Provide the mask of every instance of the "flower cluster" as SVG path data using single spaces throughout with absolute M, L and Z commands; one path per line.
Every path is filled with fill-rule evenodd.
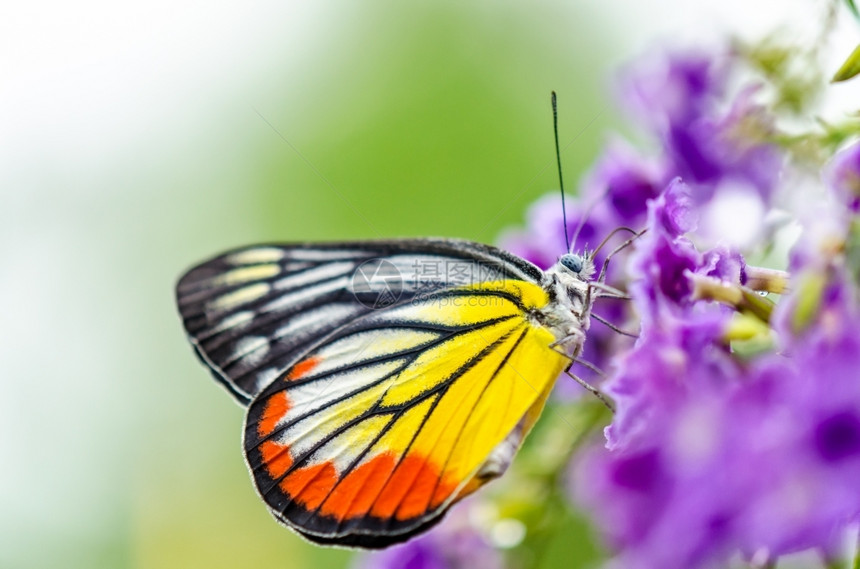
M 582 358 L 594 365 L 576 369 L 612 399 L 616 411 L 601 440 L 578 451 L 569 466 L 567 493 L 573 503 L 589 514 L 612 554 L 608 566 L 629 569 L 692 569 L 742 563 L 772 568 L 785 555 L 810 551 L 828 568 L 844 555 L 845 536 L 860 523 L 860 170 L 860 143 L 847 144 L 826 163 L 799 163 L 778 127 L 775 112 L 760 104 L 761 86 L 734 87 L 741 61 L 737 53 L 686 53 L 640 62 L 628 69 L 619 85 L 624 105 L 658 143 L 659 152 L 648 157 L 615 136 L 564 210 L 555 194 L 541 199 L 528 211 L 526 227 L 503 235 L 501 245 L 546 269 L 565 251 L 566 234 L 577 236 L 573 248 L 594 254 L 598 268 L 613 251 L 606 282 L 629 293 L 631 301 L 598 299 L 593 314 L 639 334 L 635 341 L 600 323 L 591 326 Z M 469 565 L 472 550 L 501 567 L 502 559 L 476 531 L 446 523 L 429 534 L 369 560 L 372 567 L 459 567 Z M 778 207 L 792 207 L 803 228 L 782 271 L 756 268 L 746 261 L 765 257 L 789 231 L 775 231 L 767 222 Z M 791 196 L 790 176 L 812 178 L 819 191 L 814 203 Z M 641 235 L 622 251 L 616 247 L 633 232 Z M 599 245 L 620 226 L 632 231 L 617 234 L 598 252 Z M 819 145 L 820 156 L 834 149 L 833 140 Z M 567 396 L 579 388 L 572 382 L 561 382 Z
M 575 501 L 590 511 L 616 554 L 611 566 L 629 568 L 686 568 L 722 566 L 734 557 L 772 561 L 784 555 L 813 548 L 828 560 L 838 559 L 846 530 L 860 521 L 860 371 L 860 318 L 849 256 L 851 217 L 857 210 L 860 145 L 850 147 L 835 157 L 825 174 L 834 198 L 842 203 L 816 229 L 807 231 L 792 250 L 790 291 L 774 309 L 769 302 L 753 295 L 744 285 L 781 289 L 774 274 L 748 267 L 738 251 L 719 246 L 700 252 L 692 240 L 709 243 L 713 235 L 699 235 L 696 227 L 723 192 L 737 192 L 740 187 L 767 206 L 773 199 L 783 159 L 775 146 L 762 142 L 743 146 L 726 144 L 744 121 L 769 124 L 744 92 L 724 120 L 709 120 L 706 114 L 713 90 L 701 60 L 671 59 L 661 80 L 636 88 L 637 101 L 651 112 L 677 177 L 658 197 L 648 202 L 647 234 L 635 243 L 628 265 L 629 291 L 640 322 L 640 335 L 634 347 L 620 357 L 603 389 L 616 401 L 617 412 L 606 432 L 606 446 L 590 448 L 574 463 L 571 487 Z M 756 333 L 771 343 L 769 349 L 743 356 L 740 346 L 752 320 Z M 655 85 L 670 90 L 660 96 Z
M 658 158 L 643 158 L 615 139 L 580 188 L 580 201 L 568 207 L 571 233 L 586 214 L 576 247 L 589 248 L 618 226 L 648 229 L 610 276 L 632 296 L 632 309 L 611 305 L 616 322 L 635 317 L 640 337 L 626 350 L 612 331 L 592 326 L 585 357 L 611 373 L 601 387 L 615 401 L 616 413 L 605 433 L 605 444 L 587 448 L 573 461 L 570 487 L 573 500 L 592 514 L 614 554 L 612 567 L 669 569 L 721 566 L 734 557 L 769 562 L 790 553 L 814 548 L 825 559 L 839 558 L 846 529 L 860 521 L 860 488 L 855 483 L 860 465 L 860 320 L 849 250 L 852 216 L 860 210 L 860 144 L 844 149 L 824 170 L 822 200 L 832 204 L 810 222 L 791 254 L 791 289 L 776 306 L 748 289 L 788 292 L 780 273 L 748 267 L 741 253 L 760 254 L 769 243 L 762 231 L 766 213 L 780 201 L 780 180 L 791 168 L 788 151 L 778 145 L 773 116 L 756 103 L 757 86 L 730 93 L 727 87 L 738 63 L 734 56 L 686 53 L 632 66 L 621 82 L 623 101 L 661 144 Z M 509 247 L 545 267 L 564 249 L 559 201 L 547 197 L 531 210 L 527 229 L 504 238 Z M 748 354 L 743 339 L 757 338 L 759 348 Z

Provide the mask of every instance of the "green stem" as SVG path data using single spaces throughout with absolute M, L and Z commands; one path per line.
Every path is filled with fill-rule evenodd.
M 790 277 L 789 273 L 779 270 L 747 265 L 745 269 L 746 279 L 745 286 L 754 291 L 760 291 L 781 294 L 786 294 L 789 290 L 789 281 Z
M 858 543 L 857 546 L 852 564 L 851 565 L 852 569 L 860 569 L 860 543 Z
M 849 569 L 850 566 L 856 567 L 857 560 L 849 561 L 848 559 L 840 557 L 835 557 L 825 554 L 822 557 L 825 569 Z
M 688 277 L 693 285 L 693 300 L 701 299 L 712 300 L 731 306 L 738 311 L 752 314 L 764 323 L 768 323 L 774 306 L 773 302 L 758 295 L 750 289 L 737 284 L 733 284 L 711 277 L 695 274 L 689 274 Z

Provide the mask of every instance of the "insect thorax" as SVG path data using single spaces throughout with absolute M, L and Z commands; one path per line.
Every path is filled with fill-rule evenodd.
M 538 312 L 536 316 L 539 322 L 553 333 L 557 339 L 558 345 L 573 355 L 580 352 L 585 340 L 585 334 L 590 324 L 590 313 L 594 295 L 589 292 L 591 278 L 594 272 L 593 261 L 586 256 L 580 258 L 582 263 L 580 271 L 575 272 L 560 261 L 545 272 L 543 286 L 550 298 L 550 302 Z

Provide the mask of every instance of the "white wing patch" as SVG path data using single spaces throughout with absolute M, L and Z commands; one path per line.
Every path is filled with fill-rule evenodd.
M 278 274 L 281 270 L 280 266 L 276 264 L 264 264 L 262 265 L 256 265 L 246 266 L 231 270 L 215 277 L 211 280 L 212 286 L 230 286 L 247 282 L 262 280 L 272 277 Z
M 297 334 L 303 334 L 311 332 L 316 329 L 324 326 L 328 323 L 341 321 L 357 314 L 358 310 L 354 305 L 346 304 L 330 304 L 298 314 L 292 318 L 284 325 L 277 329 L 274 335 L 275 338 L 282 338 Z
M 375 439 L 394 418 L 390 413 L 367 418 L 331 439 L 313 453 L 309 460 L 310 464 L 319 462 L 332 461 L 337 471 L 342 472 L 348 469 L 350 465 L 364 453 L 367 441 Z
M 346 276 L 342 278 L 323 283 L 319 285 L 298 290 L 292 293 L 285 294 L 268 303 L 262 307 L 261 312 L 269 312 L 285 310 L 321 295 L 343 289 L 347 286 L 349 280 Z
M 217 312 L 229 310 L 254 301 L 268 294 L 270 287 L 269 283 L 261 282 L 244 287 L 228 293 L 216 298 L 207 304 L 207 308 Z
M 307 249 L 299 248 L 290 249 L 289 259 L 315 261 L 327 261 L 343 259 L 365 258 L 371 256 L 371 253 L 365 250 L 347 250 L 309 248 Z
M 392 374 L 405 363 L 405 359 L 398 359 L 360 368 L 359 372 L 351 371 L 336 374 L 293 387 L 290 391 L 290 410 L 284 419 L 290 420 L 323 408 L 337 400 L 345 397 L 354 392 L 363 389 L 366 385 L 380 380 L 387 375 Z
M 286 251 L 280 248 L 274 247 L 258 247 L 249 249 L 228 255 L 226 259 L 227 262 L 234 265 L 239 265 L 265 263 L 271 263 L 279 261 L 286 257 Z
M 365 384 L 362 391 L 345 400 L 330 404 L 325 413 L 314 413 L 300 420 L 283 431 L 279 438 L 282 443 L 290 445 L 292 456 L 299 456 L 311 450 L 321 441 L 331 436 L 340 428 L 364 414 L 369 407 L 380 398 L 392 379 L 388 379 L 370 387 Z M 366 376 L 362 378 L 362 383 L 367 380 Z M 286 416 L 292 415 L 292 409 Z
M 368 330 L 349 335 L 330 344 L 321 349 L 316 356 L 322 361 L 310 373 L 315 376 L 349 364 L 370 360 L 374 358 L 413 349 L 438 339 L 441 335 L 435 332 L 405 328 L 397 329 Z
M 345 275 L 353 270 L 355 266 L 353 262 L 342 262 L 323 265 L 297 273 L 291 274 L 274 282 L 274 286 L 275 290 L 281 290 L 299 287 L 319 281 L 329 279 L 341 275 Z
M 271 367 L 264 369 L 257 374 L 255 382 L 255 387 L 258 392 L 261 391 L 279 376 L 281 372 L 276 368 Z
M 254 366 L 265 358 L 270 348 L 270 344 L 268 338 L 260 336 L 248 336 L 237 341 L 232 359 L 235 361 L 241 360 L 243 366 Z
M 215 325 L 207 336 L 210 336 L 228 329 L 236 328 L 240 328 L 250 323 L 254 317 L 254 313 L 251 311 L 241 311 L 230 315 L 221 320 L 222 321 Z

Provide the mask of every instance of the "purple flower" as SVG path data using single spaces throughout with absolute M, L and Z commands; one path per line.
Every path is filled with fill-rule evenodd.
M 616 400 L 617 412 L 607 432 L 607 447 L 589 449 L 575 465 L 572 478 L 572 495 L 592 514 L 617 554 L 610 566 L 673 569 L 703 567 L 726 562 L 731 555 L 767 550 L 773 558 L 813 547 L 836 553 L 843 530 L 860 519 L 860 493 L 855 482 L 860 478 L 860 309 L 840 251 L 801 243 L 800 250 L 817 250 L 820 254 L 795 256 L 794 292 L 779 305 L 773 319 L 779 345 L 789 349 L 785 354 L 769 352 L 746 363 L 734 356 L 724 338 L 730 312 L 715 303 L 692 299 L 683 287 L 665 285 L 665 274 L 695 273 L 737 284 L 744 279 L 744 259 L 729 250 L 714 250 L 698 256 L 680 232 L 692 225 L 684 222 L 683 187 L 675 184 L 649 206 L 649 233 L 638 242 L 630 263 L 636 281 L 630 290 L 642 319 L 642 333 L 634 348 L 625 355 L 604 389 Z
M 725 56 L 709 52 L 686 51 L 682 53 L 651 55 L 635 62 L 622 72 L 619 89 L 623 103 L 639 118 L 659 132 L 665 132 L 674 124 L 689 123 L 697 119 L 710 109 L 723 93 L 727 72 Z
M 503 569 L 505 565 L 503 558 L 499 551 L 493 548 L 482 533 L 469 523 L 468 517 L 464 511 L 469 506 L 462 504 L 459 508 L 449 513 L 448 517 L 435 528 L 402 544 L 360 556 L 355 569 L 474 569 L 478 567 L 490 569 Z
M 860 143 L 856 143 L 836 154 L 825 173 L 825 179 L 843 203 L 854 213 L 860 212 Z
M 773 355 L 764 358 L 753 380 L 771 382 L 770 398 L 760 412 L 760 429 L 767 429 L 775 474 L 751 504 L 743 519 L 745 539 L 752 545 L 763 544 L 777 554 L 813 547 L 832 549 L 838 544 L 841 532 L 848 524 L 860 521 L 860 494 L 855 483 L 860 473 L 860 328 L 856 300 L 850 293 L 854 288 L 841 271 L 831 265 L 824 288 L 815 291 L 802 287 L 793 292 L 793 301 L 777 309 L 796 313 L 807 303 L 795 297 L 813 294 L 818 295 L 819 307 L 802 329 L 782 329 L 782 343 L 791 347 L 789 358 Z M 768 368 L 780 370 L 767 377 Z
M 718 137 L 712 146 L 711 154 L 714 160 L 720 163 L 724 171 L 723 178 L 742 182 L 754 188 L 764 201 L 768 202 L 778 182 L 784 160 L 781 150 L 769 141 L 775 131 L 772 117 L 764 107 L 754 102 L 753 98 L 757 90 L 754 86 L 747 88 L 736 96 L 726 116 L 716 115 L 715 131 Z
M 711 199 L 721 186 L 743 184 L 755 189 L 765 202 L 769 200 L 778 180 L 782 159 L 778 151 L 770 144 L 759 142 L 772 130 L 764 111 L 746 98 L 741 98 L 725 117 L 714 115 L 702 116 L 693 121 L 672 123 L 665 137 L 665 145 L 673 166 L 673 174 L 682 176 L 688 183 L 696 185 L 695 197 L 700 203 Z M 750 136 L 749 130 L 757 131 L 754 136 Z
M 653 214 L 654 218 L 651 223 L 655 230 L 662 232 L 671 237 L 677 237 L 695 229 L 697 222 L 696 214 L 693 208 L 690 197 L 691 193 L 688 187 L 679 178 L 675 178 L 649 209 Z
M 429 534 L 395 546 L 383 551 L 371 553 L 363 559 L 357 569 L 451 569 L 442 552 L 433 539 L 428 539 Z
M 634 307 L 640 318 L 640 337 L 633 349 L 619 356 L 612 379 L 605 384 L 605 390 L 616 402 L 616 418 L 606 432 L 610 448 L 622 447 L 641 436 L 647 436 L 648 429 L 660 429 L 659 413 L 690 389 L 691 383 L 678 380 L 689 377 L 696 382 L 713 373 L 726 373 L 733 365 L 719 345 L 731 313 L 724 307 L 711 303 L 694 303 L 689 275 L 698 272 L 708 275 L 739 275 L 742 261 L 736 253 L 714 250 L 702 256 L 683 234 L 694 228 L 696 221 L 686 184 L 677 179 L 672 181 L 661 196 L 648 205 L 648 232 L 634 243 L 629 265 L 630 287 Z
M 692 286 L 687 276 L 689 272 L 703 271 L 712 273 L 716 252 L 704 258 L 683 235 L 696 227 L 696 215 L 691 202 L 689 188 L 679 179 L 674 179 L 661 196 L 649 203 L 647 232 L 634 243 L 629 265 L 630 284 L 629 289 L 634 298 L 635 308 L 640 318 L 643 335 L 649 333 L 651 327 L 660 327 L 670 315 L 679 315 L 691 301 Z
M 721 185 L 735 186 L 739 183 L 753 187 L 765 202 L 769 200 L 778 180 L 782 159 L 778 149 L 766 141 L 773 131 L 772 120 L 762 107 L 752 102 L 756 88 L 748 88 L 737 96 L 727 113 L 721 106 L 735 61 L 724 53 L 671 53 L 658 60 L 637 62 L 628 72 L 621 84 L 622 99 L 631 110 L 645 121 L 662 142 L 666 151 L 666 171 L 669 176 L 680 176 L 694 188 L 693 197 L 699 204 L 710 200 Z
M 657 197 L 668 182 L 664 166 L 656 161 L 642 158 L 625 142 L 618 138 L 610 140 L 596 164 L 583 181 L 580 187 L 580 195 L 585 196 L 588 202 L 607 206 L 610 229 L 619 226 L 626 226 L 637 229 L 643 224 L 648 201 Z
M 719 279 L 726 282 L 740 284 L 742 285 L 747 283 L 746 264 L 742 256 L 737 252 L 724 247 L 718 247 L 703 254 L 702 266 L 699 271 L 703 275 Z
M 860 414 L 856 409 L 850 408 L 834 411 L 823 418 L 815 425 L 813 436 L 813 445 L 820 459 L 828 463 L 838 463 L 850 459 L 860 457 Z

